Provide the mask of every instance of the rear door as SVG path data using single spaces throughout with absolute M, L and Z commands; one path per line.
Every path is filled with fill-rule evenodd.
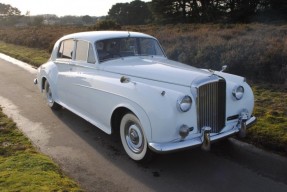
M 98 72 L 94 50 L 92 44 L 87 41 L 81 40 L 75 40 L 75 53 L 74 58 L 70 64 L 73 70 L 74 74 L 73 79 L 70 80 L 73 84 L 70 91 L 71 97 L 71 101 L 75 110 L 89 119 L 94 117 L 95 110 L 97 109 L 97 98 L 95 89 L 96 85 L 92 83 L 96 78 L 97 80 Z
M 71 90 L 72 84 L 71 80 L 74 75 L 73 69 L 71 65 L 72 61 L 74 57 L 75 41 L 72 39 L 66 39 L 61 42 L 59 48 L 55 62 L 57 66 L 58 71 L 58 75 L 56 84 L 58 96 L 59 100 L 66 105 L 70 105 L 72 103 L 72 99 L 73 95 L 71 94 Z

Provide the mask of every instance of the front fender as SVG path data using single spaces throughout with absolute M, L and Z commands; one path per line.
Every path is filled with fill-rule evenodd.
M 196 117 L 194 115 L 194 120 L 190 114 L 192 110 L 195 113 L 196 108 L 194 104 L 193 108 L 189 112 L 185 113 L 180 112 L 177 108 L 177 102 L 178 98 L 185 95 L 190 95 L 194 99 L 190 92 L 190 88 L 184 87 L 181 88 L 177 87 L 173 87 L 169 88 L 163 85 L 156 86 L 148 83 L 137 83 L 132 86 L 134 86 L 132 90 L 128 95 L 130 96 L 134 103 L 136 103 L 145 113 L 150 122 L 151 132 L 151 141 L 161 142 L 165 142 L 173 140 L 179 137 L 178 132 L 179 127 L 183 124 L 185 124 L 191 127 L 194 121 Z
M 143 130 L 148 142 L 152 141 L 152 129 L 149 117 L 145 110 L 139 105 L 136 103 L 129 100 L 125 99 L 125 101 L 121 101 L 123 102 L 119 104 L 111 111 L 113 111 L 112 115 L 117 109 L 121 108 L 125 108 L 129 110 L 137 116 L 137 117 L 140 121 L 143 128 Z M 111 118 L 110 122 L 112 120 Z M 112 116 L 111 117 L 112 119 Z

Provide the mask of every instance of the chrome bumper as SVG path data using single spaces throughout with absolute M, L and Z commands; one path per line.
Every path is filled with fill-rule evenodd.
M 203 135 L 199 137 L 188 140 L 180 140 L 176 142 L 158 143 L 149 143 L 149 148 L 153 151 L 157 153 L 162 153 L 180 150 L 183 149 L 201 145 L 205 144 L 206 142 L 210 143 L 210 142 L 218 140 L 232 135 L 237 133 L 241 131 L 242 126 L 240 123 L 239 126 L 236 126 L 230 130 L 225 132 L 210 136 L 209 134 L 207 135 Z M 256 117 L 253 116 L 244 122 L 246 127 L 247 128 L 252 126 L 256 121 Z M 207 134 L 204 131 L 203 134 Z M 208 137 L 208 138 L 205 137 L 209 136 Z

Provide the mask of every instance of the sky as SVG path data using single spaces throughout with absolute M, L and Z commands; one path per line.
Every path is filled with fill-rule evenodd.
M 58 16 L 70 15 L 79 16 L 89 15 L 92 16 L 103 16 L 107 15 L 109 10 L 114 4 L 119 3 L 131 2 L 133 0 L 78 0 L 74 1 L 68 0 L 0 0 L 0 3 L 5 4 L 9 4 L 14 7 L 18 8 L 24 16 L 29 10 L 30 15 L 49 14 L 55 14 Z M 141 0 L 147 2 L 152 0 Z

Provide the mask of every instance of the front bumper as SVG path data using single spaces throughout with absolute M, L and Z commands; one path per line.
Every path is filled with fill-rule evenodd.
M 174 142 L 160 143 L 149 143 L 149 148 L 153 151 L 157 153 L 163 153 L 168 152 L 175 151 L 192 147 L 202 145 L 206 142 L 204 134 L 200 136 L 192 139 L 186 140 L 179 140 Z M 209 137 L 210 142 L 218 140 L 232 135 L 238 133 L 242 129 L 242 125 L 239 124 L 239 126 L 234 126 L 231 130 L 217 134 L 211 135 Z M 256 117 L 253 116 L 244 122 L 246 127 L 244 128 L 248 128 L 252 126 L 256 121 Z

